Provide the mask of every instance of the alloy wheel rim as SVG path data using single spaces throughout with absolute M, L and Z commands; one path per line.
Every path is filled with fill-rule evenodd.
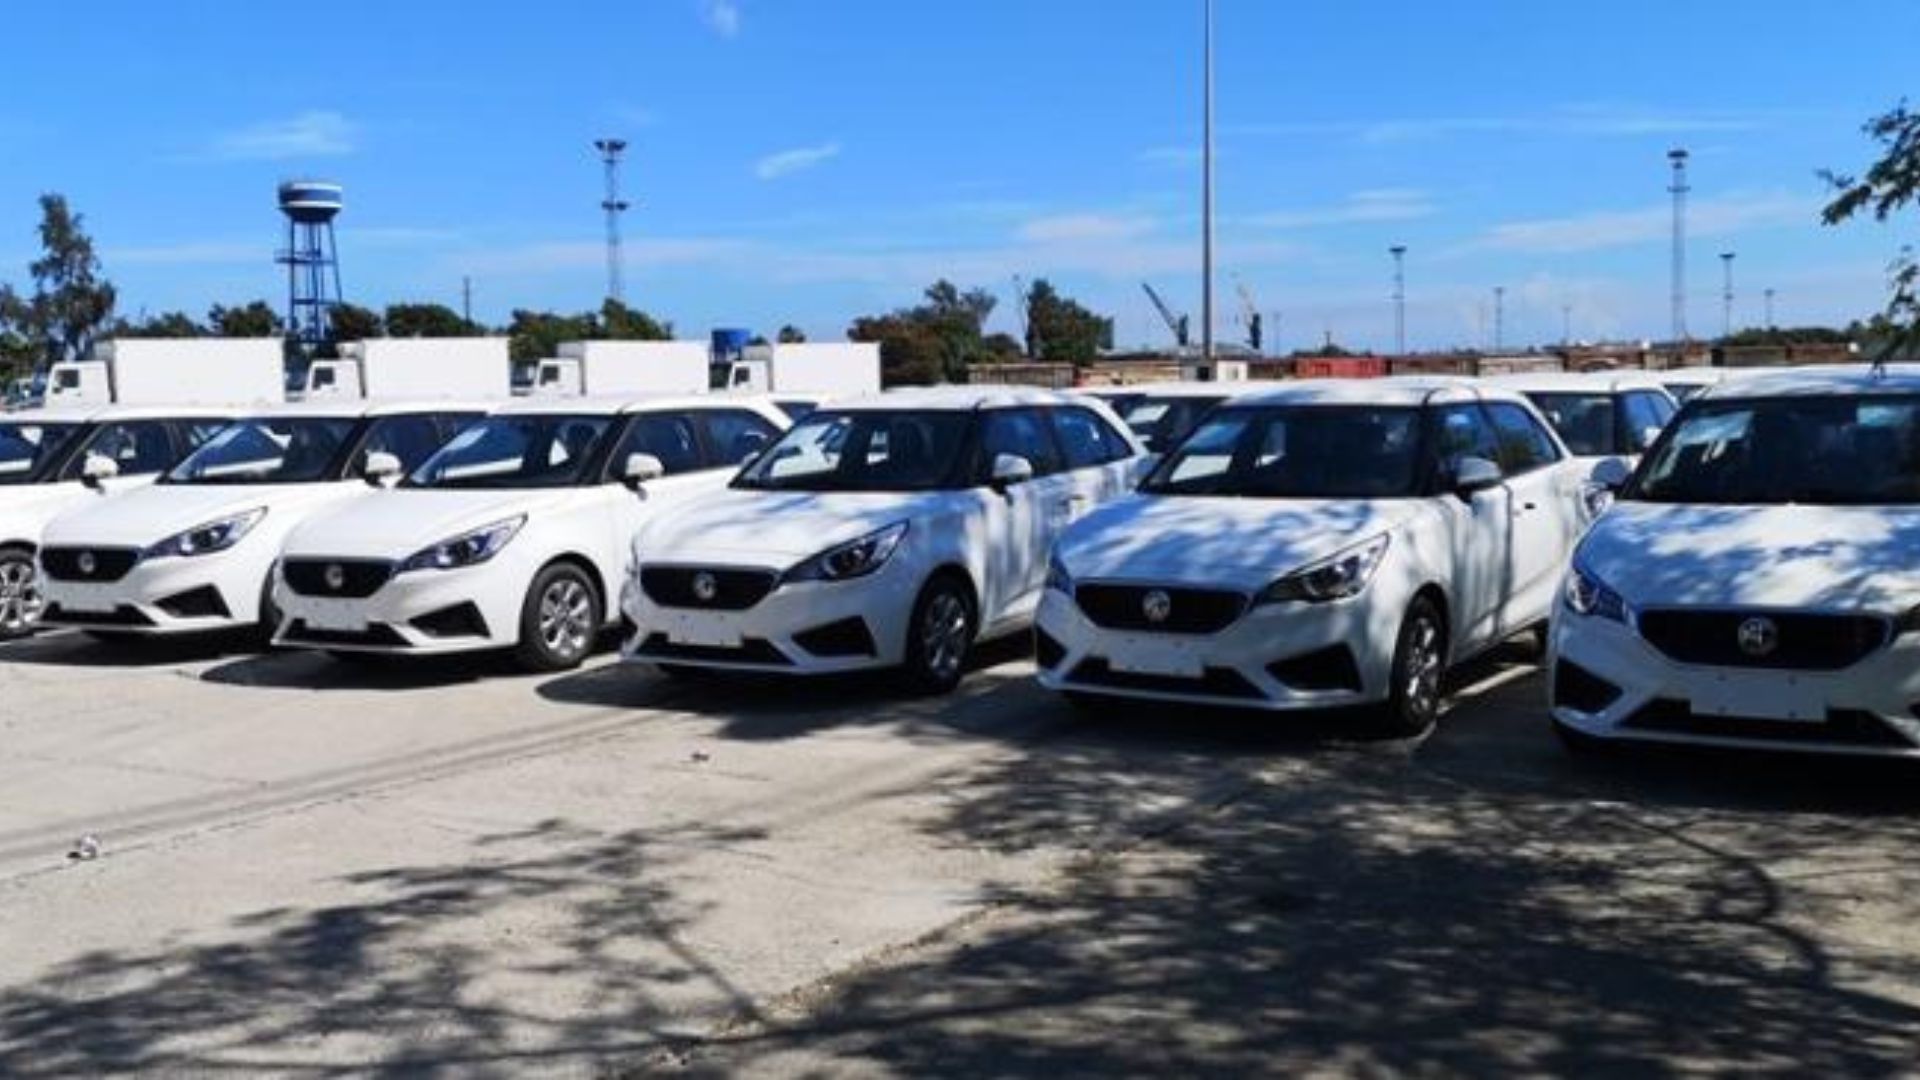
M 957 672 L 963 662 L 969 638 L 968 617 L 964 603 L 951 593 L 944 592 L 935 596 L 928 606 L 922 625 L 922 641 L 929 671 L 940 679 L 949 678 Z
M 12 634 L 26 631 L 36 625 L 44 607 L 44 601 L 33 564 L 27 560 L 14 557 L 0 561 L 0 630 Z
M 584 652 L 592 634 L 592 603 L 590 593 L 581 582 L 569 578 L 554 582 L 542 593 L 539 609 L 539 630 L 543 643 L 549 651 L 558 656 L 568 658 Z
M 1430 617 L 1423 616 L 1417 620 L 1409 637 L 1408 658 L 1404 696 L 1409 710 L 1414 716 L 1425 719 L 1437 712 L 1441 675 L 1441 664 L 1438 627 Z

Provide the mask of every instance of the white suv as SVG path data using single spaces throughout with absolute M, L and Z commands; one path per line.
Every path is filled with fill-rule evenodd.
M 647 518 L 682 505 L 688 497 L 722 487 L 744 459 L 768 445 L 786 426 L 784 415 L 761 400 L 705 397 L 605 401 L 553 398 L 505 407 L 462 433 L 399 485 L 309 521 L 290 535 L 282 550 L 274 597 L 282 614 L 277 643 L 351 654 L 413 655 L 512 648 L 521 666 L 537 672 L 577 666 L 618 612 L 609 592 L 625 581 L 631 536 Z
M 800 674 L 901 667 L 919 687 L 939 692 L 957 684 L 974 641 L 1026 629 L 1041 594 L 1049 547 L 1074 518 L 1131 488 L 1142 465 L 1141 448 L 1104 405 L 1064 394 L 1005 388 L 947 388 L 897 392 L 833 404 L 805 417 L 722 492 L 648 524 L 634 541 L 636 574 L 626 594 L 626 610 L 637 629 L 626 654 L 673 672 L 694 665 Z
M 1042 684 L 1080 699 L 1113 696 L 1285 710 L 1378 703 L 1393 730 L 1417 734 L 1437 716 L 1444 669 L 1547 620 L 1569 552 L 1585 523 L 1584 471 L 1521 395 L 1453 378 L 1300 382 L 1225 402 L 1159 464 L 1136 494 L 1092 514 L 1068 531 L 1056 549 L 1037 623 L 1036 655 Z
M 1552 713 L 1556 728 L 1575 750 L 1616 739 L 1729 744 L 1842 753 L 1920 756 L 1920 368 L 1871 369 L 1856 367 L 1757 374 L 1708 389 L 1686 406 L 1576 551 L 1551 638 Z

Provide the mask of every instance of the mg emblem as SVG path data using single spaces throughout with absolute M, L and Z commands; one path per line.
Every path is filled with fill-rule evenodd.
M 692 592 L 697 599 L 704 603 L 710 603 L 716 598 L 718 591 L 718 582 L 712 573 L 702 571 L 695 574 L 691 581 Z
M 1142 614 L 1148 623 L 1157 624 L 1164 623 L 1171 615 L 1172 601 L 1170 595 L 1162 590 L 1154 590 L 1146 593 L 1142 600 Z
M 1753 617 L 1742 622 L 1737 629 L 1737 643 L 1741 651 L 1751 657 L 1761 658 L 1772 654 L 1778 646 L 1778 627 L 1771 619 L 1763 617 Z
M 345 586 L 346 576 L 343 566 L 339 564 L 329 564 L 325 569 L 323 575 L 325 585 L 331 591 L 339 591 Z
M 89 576 L 93 575 L 97 569 L 97 558 L 92 552 L 81 552 L 77 558 L 77 567 L 81 574 Z

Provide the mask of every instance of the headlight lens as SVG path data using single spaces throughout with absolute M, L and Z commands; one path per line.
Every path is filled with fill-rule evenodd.
M 1563 589 L 1563 598 L 1566 606 L 1573 614 L 1608 619 L 1622 623 L 1626 621 L 1624 598 L 1576 562 L 1567 576 Z
M 787 571 L 782 580 L 788 582 L 815 581 L 840 581 L 866 576 L 878 570 L 888 561 L 908 531 L 908 523 L 902 520 L 852 541 L 831 548 L 802 562 Z
M 1389 545 L 1389 536 L 1382 534 L 1305 567 L 1275 581 L 1255 596 L 1255 605 L 1294 602 L 1321 603 L 1349 597 L 1363 591 L 1383 559 Z
M 498 553 L 518 532 L 526 520 L 523 515 L 485 526 L 418 551 L 402 562 L 398 568 L 397 573 L 424 570 L 450 570 L 484 563 Z
M 1074 596 L 1074 582 L 1058 556 L 1049 559 L 1045 588 L 1049 590 L 1057 591 L 1069 597 Z
M 142 559 L 197 556 L 222 551 L 232 547 L 251 531 L 266 514 L 265 508 L 256 508 L 246 512 L 203 524 L 176 534 L 142 550 Z

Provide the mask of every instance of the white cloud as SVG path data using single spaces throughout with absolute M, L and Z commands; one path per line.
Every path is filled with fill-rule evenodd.
M 339 113 L 325 110 L 311 110 L 285 120 L 263 123 L 219 135 L 215 138 L 204 156 L 216 160 L 247 160 L 274 161 L 310 157 L 340 156 L 352 153 L 355 148 L 356 126 Z
M 1272 211 L 1251 215 L 1241 219 L 1241 224 L 1274 229 L 1299 229 L 1363 223 L 1413 220 L 1431 215 L 1434 207 L 1427 193 L 1414 189 L 1391 188 L 1355 191 L 1338 204 L 1314 208 Z
M 841 150 L 841 145 L 838 141 L 811 146 L 794 148 L 774 153 L 761 158 L 755 163 L 754 173 L 761 180 L 772 180 L 813 168 L 837 156 Z
M 1563 217 L 1504 223 L 1493 227 L 1469 247 L 1523 252 L 1563 254 L 1634 245 L 1668 238 L 1671 230 L 1671 205 L 1658 204 L 1632 210 L 1600 211 Z M 1695 200 L 1689 205 L 1687 223 L 1689 236 L 1723 235 L 1743 229 L 1814 223 L 1818 205 L 1814 200 L 1781 194 L 1735 194 L 1717 198 Z
M 1115 240 L 1137 237 L 1153 230 L 1155 223 L 1151 218 L 1093 213 L 1078 213 L 1052 216 L 1034 219 L 1021 226 L 1018 232 L 1019 238 L 1032 242 Z
M 742 16 L 738 5 L 731 0 L 701 0 L 701 16 L 712 31 L 724 38 L 736 37 L 741 28 Z

